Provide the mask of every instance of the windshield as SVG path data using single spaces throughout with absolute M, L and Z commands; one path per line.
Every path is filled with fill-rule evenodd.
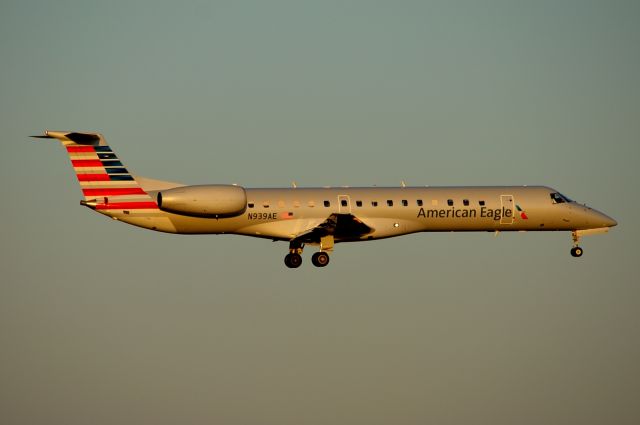
M 568 203 L 572 202 L 572 200 L 561 194 L 557 192 L 550 194 L 551 199 L 554 204 L 564 203 Z

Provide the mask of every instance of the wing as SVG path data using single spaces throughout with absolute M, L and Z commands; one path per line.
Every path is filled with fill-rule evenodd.
M 319 243 L 321 238 L 330 235 L 334 237 L 336 241 L 357 240 L 375 230 L 367 225 L 358 218 L 351 214 L 342 214 L 332 213 L 326 220 L 315 227 L 307 230 L 295 236 L 292 240 L 303 243 Z

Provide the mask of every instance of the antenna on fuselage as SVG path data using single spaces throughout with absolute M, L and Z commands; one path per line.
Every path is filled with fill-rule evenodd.
M 291 182 L 292 188 L 297 188 L 297 185 L 296 181 L 293 181 Z

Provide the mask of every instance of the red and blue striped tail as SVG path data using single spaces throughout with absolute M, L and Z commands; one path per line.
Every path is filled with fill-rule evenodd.
M 115 210 L 158 210 L 158 205 L 140 185 L 106 142 L 103 136 L 98 133 L 89 133 L 46 131 L 43 136 L 32 136 L 40 138 L 54 138 L 59 140 L 65 147 L 84 195 L 84 205 L 106 213 Z

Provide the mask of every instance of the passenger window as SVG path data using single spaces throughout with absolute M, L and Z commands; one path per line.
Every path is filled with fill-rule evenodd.
M 452 206 L 454 205 L 454 201 L 452 199 L 448 199 L 447 202 L 448 206 Z
M 270 204 L 269 205 L 269 201 L 264 201 L 263 204 L 263 208 L 269 208 Z
M 326 200 L 324 202 L 324 207 L 330 207 L 330 201 Z
M 294 201 L 293 202 L 293 207 L 295 208 L 299 208 L 300 206 L 300 201 L 296 201 L 298 200 Z
M 394 206 L 393 205 L 393 201 L 391 200 L 387 200 L 387 205 L 390 207 Z
M 358 207 L 362 207 L 362 201 L 358 200 L 356 202 L 356 206 Z
M 408 202 L 409 201 L 405 200 L 400 201 L 402 202 L 402 205 L 406 207 L 407 205 L 408 207 Z
M 421 207 L 423 206 L 423 201 L 420 199 L 417 200 L 417 205 Z
M 254 208 L 254 203 L 248 203 L 248 208 Z
M 312 208 L 315 207 L 315 201 L 311 200 L 309 200 L 308 203 L 308 207 Z
M 372 201 L 372 205 L 373 207 L 377 207 L 378 206 L 378 202 L 376 201 Z
M 346 207 L 348 205 L 347 200 L 343 199 L 341 201 L 341 205 L 342 207 Z
M 480 200 L 479 203 L 480 206 L 485 206 L 485 202 L 484 200 Z
M 463 205 L 465 206 L 469 206 L 469 201 L 468 199 L 464 199 L 463 201 Z

